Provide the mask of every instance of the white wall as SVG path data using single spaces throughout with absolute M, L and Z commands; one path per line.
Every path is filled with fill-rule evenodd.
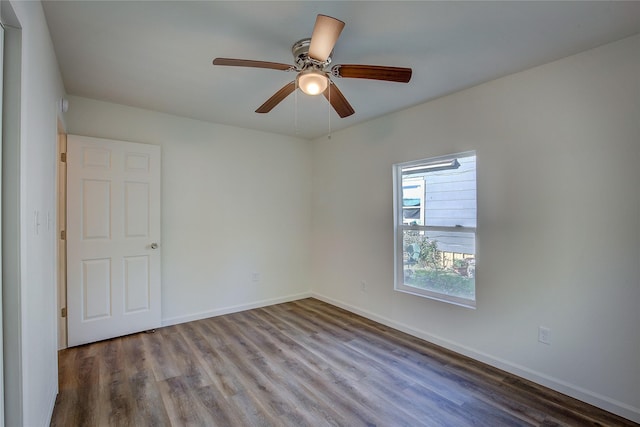
M 10 185 L 11 204 L 3 203 L 3 230 L 11 233 L 2 237 L 11 239 L 12 246 L 7 248 L 13 263 L 3 263 L 3 298 L 5 339 L 8 329 L 13 340 L 10 348 L 5 347 L 5 372 L 7 382 L 5 390 L 5 412 L 7 425 L 26 425 L 31 426 L 48 425 L 57 390 L 56 282 L 55 189 L 57 102 L 65 93 L 40 2 L 12 2 L 3 6 L 3 11 L 10 6 L 17 25 L 22 28 L 12 46 L 22 51 L 10 58 L 20 58 L 21 64 L 5 64 L 8 68 L 19 70 L 19 90 L 16 95 L 19 106 L 19 131 L 12 132 L 12 140 L 2 141 L 10 146 L 3 148 L 3 155 L 8 150 L 12 156 L 5 160 L 19 163 L 3 169 L 3 183 Z M 6 89 L 13 93 L 17 88 Z
M 67 119 L 69 133 L 120 140 L 156 144 L 162 146 L 162 316 L 164 324 L 172 324 L 262 305 L 295 299 L 310 295 L 309 272 L 311 180 L 311 143 L 305 140 L 209 123 L 78 97 L 70 97 Z M 259 282 L 253 281 L 253 273 L 259 273 Z
M 528 378 L 640 422 L 640 190 L 640 36 L 634 37 L 507 77 L 333 134 L 332 140 L 319 139 L 313 144 L 312 271 L 314 294 L 326 300 Z M 392 163 L 477 149 L 478 167 L 477 310 L 467 309 L 393 291 Z M 551 346 L 537 342 L 538 325 L 551 328 Z M 366 291 L 360 290 L 363 279 L 367 283 Z

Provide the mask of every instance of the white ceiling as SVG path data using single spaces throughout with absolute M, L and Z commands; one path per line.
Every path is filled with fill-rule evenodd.
M 483 2 L 359 1 L 64 1 L 44 0 L 43 6 L 68 94 L 108 101 L 208 121 L 308 138 L 312 138 L 396 111 L 490 80 L 548 62 L 640 32 L 640 2 L 522 1 Z M 334 50 L 333 63 L 388 65 L 414 68 L 412 80 L 407 84 L 355 79 L 340 79 L 335 82 L 357 113 L 340 120 L 324 98 L 294 93 L 268 114 L 258 114 L 253 111 L 279 89 L 295 77 L 293 73 L 265 69 L 212 66 L 214 56 L 292 63 L 291 44 L 310 35 L 318 12 L 347 22 Z

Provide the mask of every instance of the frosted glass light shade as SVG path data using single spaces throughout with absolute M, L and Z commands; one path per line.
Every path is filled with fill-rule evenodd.
M 328 85 L 328 77 L 324 73 L 314 70 L 308 70 L 300 73 L 297 78 L 298 87 L 305 93 L 311 95 L 317 95 L 323 93 L 326 89 Z

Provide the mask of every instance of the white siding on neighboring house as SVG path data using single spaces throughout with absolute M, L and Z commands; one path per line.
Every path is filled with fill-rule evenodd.
M 476 156 L 457 159 L 460 165 L 457 169 L 429 172 L 425 174 L 425 218 L 427 226 L 441 226 L 452 227 L 457 226 L 476 227 Z

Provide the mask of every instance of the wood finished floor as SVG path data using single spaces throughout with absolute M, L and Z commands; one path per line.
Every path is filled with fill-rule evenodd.
M 64 350 L 59 355 L 60 388 L 51 422 L 52 426 L 441 426 L 632 426 L 636 424 L 532 383 L 314 299 L 313 298 L 162 328 L 153 333 L 142 333 Z

